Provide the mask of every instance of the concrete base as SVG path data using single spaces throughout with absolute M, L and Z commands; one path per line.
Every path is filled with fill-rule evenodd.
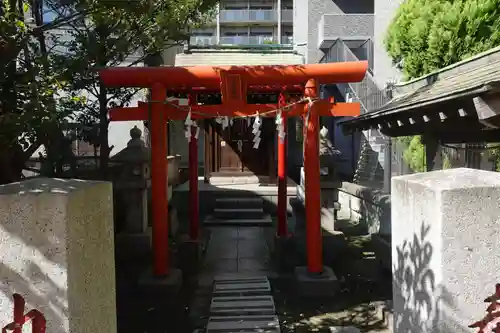
M 115 244 L 116 254 L 118 258 L 127 258 L 139 256 L 143 256 L 151 253 L 152 249 L 151 233 L 149 229 L 149 232 L 131 234 L 133 233 L 123 233 L 116 235 L 115 240 Z
M 339 289 L 339 282 L 331 268 L 325 266 L 322 273 L 319 275 L 315 275 L 311 274 L 307 271 L 307 267 L 296 267 L 295 272 L 295 278 L 297 290 L 300 296 L 309 297 L 333 297 Z
M 138 285 L 141 290 L 146 293 L 151 293 L 156 296 L 161 297 L 165 295 L 165 294 L 170 295 L 177 294 L 182 286 L 183 278 L 182 270 L 178 269 L 172 268 L 167 276 L 158 277 L 152 276 L 152 270 L 150 267 L 143 275 L 139 280 Z
M 202 258 L 203 247 L 202 244 L 203 243 L 200 239 L 194 240 L 189 238 L 189 236 L 183 236 L 179 244 L 179 264 L 181 269 L 183 273 L 187 275 L 196 274 L 198 271 L 199 265 Z
M 274 235 L 272 252 L 272 256 L 275 266 L 278 271 L 287 271 L 294 266 L 292 260 L 296 257 L 294 253 L 293 239 L 291 234 L 284 236 Z

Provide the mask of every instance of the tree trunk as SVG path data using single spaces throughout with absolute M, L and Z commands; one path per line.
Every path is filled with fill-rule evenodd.
M 100 156 L 100 171 L 102 179 L 108 179 L 108 169 L 110 149 L 108 139 L 108 107 L 107 88 L 101 83 L 99 89 L 99 134 Z M 101 25 L 96 29 L 99 35 L 99 41 L 100 45 L 99 54 L 99 58 L 97 62 L 99 67 L 103 68 L 107 66 L 106 57 L 106 48 L 105 50 L 107 32 L 107 28 Z

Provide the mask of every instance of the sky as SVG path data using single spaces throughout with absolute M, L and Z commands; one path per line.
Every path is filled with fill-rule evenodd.
M 57 15 L 56 13 L 49 11 L 44 11 L 43 19 L 44 23 L 48 23 L 52 21 Z
M 45 5 L 44 4 L 43 15 L 43 21 L 44 23 L 48 23 L 52 21 L 57 17 L 57 13 L 56 13 L 52 11 Z

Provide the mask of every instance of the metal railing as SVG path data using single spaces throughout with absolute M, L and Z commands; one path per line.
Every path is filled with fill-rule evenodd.
M 281 44 L 289 45 L 293 45 L 293 37 L 291 36 L 282 36 L 281 40 Z
M 273 44 L 277 44 L 277 41 L 271 36 L 221 36 L 219 43 L 223 45 L 256 45 Z M 216 36 L 190 36 L 190 45 L 197 46 L 206 46 L 217 45 L 217 40 Z M 281 45 L 293 45 L 293 36 L 282 36 L 281 41 Z
M 375 81 L 371 71 L 368 71 L 361 82 L 343 84 L 338 86 L 345 98 L 347 94 L 355 101 L 359 101 L 363 109 L 362 113 L 369 112 L 380 108 L 389 101 L 384 89 L 379 88 Z M 344 62 L 359 61 L 359 59 L 341 39 L 337 39 L 333 46 L 328 51 L 324 58 L 329 62 L 333 61 L 338 62 Z
M 261 9 L 251 10 L 253 9 L 245 10 L 221 10 L 220 12 L 219 21 L 224 23 L 225 22 L 272 22 L 277 21 L 277 14 L 276 10 L 269 10 Z
M 220 44 L 233 45 L 256 45 L 271 44 L 275 43 L 274 38 L 271 36 L 221 36 L 220 39 Z
M 201 46 L 205 46 L 214 45 L 217 43 L 216 36 L 191 36 L 190 39 L 190 44 L 192 45 Z

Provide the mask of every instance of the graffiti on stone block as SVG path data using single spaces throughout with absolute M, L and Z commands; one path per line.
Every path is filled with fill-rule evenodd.
M 33 309 L 25 313 L 25 307 L 26 303 L 24 298 L 18 294 L 14 294 L 13 297 L 14 301 L 13 316 L 13 321 L 7 325 L 2 329 L 2 333 L 22 333 L 22 329 L 24 325 L 31 321 L 32 329 L 33 333 L 46 333 L 46 322 L 45 318 L 42 313 L 35 309 Z
M 476 322 L 469 326 L 471 328 L 476 328 L 478 329 L 477 333 L 500 333 L 500 283 L 497 283 L 495 287 L 495 291 L 492 295 L 487 297 L 484 302 L 489 304 L 486 310 L 486 314 L 483 319 Z

